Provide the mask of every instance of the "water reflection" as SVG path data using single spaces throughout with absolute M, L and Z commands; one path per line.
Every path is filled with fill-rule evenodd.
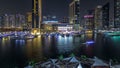
M 58 40 L 57 40 L 57 49 L 58 49 L 58 53 L 66 53 L 73 50 L 74 47 L 73 47 L 73 37 L 70 36 L 70 37 L 67 37 L 65 36 L 65 37 L 61 37 L 60 35 Z M 75 45 L 74 46 L 75 46 Z
M 9 39 L 1 39 L 0 42 L 0 49 L 1 47 L 0 52 L 1 52 L 0 59 L 0 67 L 5 66 L 5 67 L 9 66 L 13 67 L 16 66 L 21 67 L 21 68 L 25 66 L 29 61 L 34 60 L 37 62 L 39 61 L 43 61 L 49 58 L 58 58 L 59 55 L 64 54 L 62 55 L 67 56 L 71 54 L 72 53 L 73 53 L 79 56 L 82 54 L 84 54 L 84 52 L 88 52 L 89 51 L 84 51 L 88 48 L 90 49 L 90 48 L 85 46 L 86 45 L 82 45 L 83 42 L 85 42 L 84 38 L 85 36 L 78 37 L 77 35 L 77 37 L 69 36 L 70 37 L 66 36 L 62 37 L 63 36 L 39 36 L 38 38 L 30 39 L 26 40 L 20 39 L 17 40 L 8 38 Z M 91 36 L 92 35 L 89 35 L 85 37 Z M 88 37 L 87 39 L 89 39 Z
M 106 43 L 104 43 L 108 45 L 104 46 L 105 47 L 104 50 L 106 48 L 107 51 L 105 51 L 106 54 L 105 55 L 107 58 L 118 59 L 120 62 L 119 58 L 120 60 L 120 43 L 119 45 L 120 41 L 120 36 L 110 36 L 108 37 L 110 38 L 106 39 Z

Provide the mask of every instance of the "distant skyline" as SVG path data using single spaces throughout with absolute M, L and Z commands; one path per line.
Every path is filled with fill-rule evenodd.
M 56 16 L 58 16 L 56 17 L 60 19 L 63 18 L 65 15 L 65 17 L 69 17 L 68 16 L 69 3 L 73 0 L 45 0 L 41 1 L 43 2 L 43 9 L 42 7 L 43 11 L 43 16 L 51 15 Z M 28 12 L 32 10 L 32 0 L 0 0 L 0 14 L 9 13 L 19 13 L 26 14 L 24 13 Z M 112 0 L 80 0 L 80 12 L 82 17 L 86 12 L 86 11 L 90 9 L 94 9 L 97 5 L 100 5 L 98 4 L 102 5 L 106 3 L 106 1 L 114 1 Z

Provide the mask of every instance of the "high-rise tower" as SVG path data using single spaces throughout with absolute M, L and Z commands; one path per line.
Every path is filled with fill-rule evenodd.
M 102 29 L 102 7 L 103 6 L 99 5 L 95 8 L 94 17 L 94 29 Z
M 120 0 L 114 0 L 114 27 L 116 28 L 120 28 Z
M 109 12 L 110 4 L 109 3 L 105 4 L 102 8 L 102 24 L 103 28 L 106 28 L 104 29 L 109 28 Z
M 34 29 L 34 33 L 38 32 L 40 30 L 42 21 L 42 0 L 32 0 L 32 33 Z
M 69 20 L 70 24 L 73 24 L 74 25 L 74 29 L 77 30 L 79 29 L 80 21 L 80 0 L 73 0 L 69 5 Z

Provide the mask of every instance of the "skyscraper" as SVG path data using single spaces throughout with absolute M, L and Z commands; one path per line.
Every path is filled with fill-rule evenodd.
M 0 28 L 4 27 L 4 17 L 2 16 L 0 16 Z
M 25 18 L 25 15 L 22 15 L 22 14 L 4 14 L 2 17 L 0 17 L 0 20 L 2 20 L 0 22 L 1 27 L 4 27 L 4 28 L 22 28 L 22 25 L 26 23 L 26 18 Z M 2 22 L 1 22 L 2 21 Z
M 95 29 L 102 29 L 102 5 L 101 7 L 100 5 L 96 7 L 95 9 L 95 13 L 94 16 L 95 14 L 94 19 L 95 23 L 94 24 Z
M 114 27 L 117 28 L 119 27 L 120 29 L 120 0 L 114 0 Z
M 31 31 L 33 35 L 41 34 L 40 33 L 40 32 L 42 21 L 42 0 L 32 0 L 32 30 Z
M 78 28 L 80 24 L 80 0 L 73 0 L 69 5 L 69 23 L 74 25 L 74 28 L 75 30 L 78 29 Z
M 40 28 L 42 21 L 42 0 L 32 0 L 32 28 L 33 28 L 37 29 Z
M 27 12 L 27 24 L 29 28 L 28 27 L 29 31 L 32 27 L 32 12 Z
M 9 19 L 9 15 L 8 14 L 4 14 L 4 27 L 7 27 L 5 28 L 10 27 Z
M 109 26 L 109 8 L 110 6 L 108 2 L 107 4 L 105 4 L 102 8 L 102 22 L 103 28 L 108 28 Z
M 15 24 L 16 26 L 15 19 L 15 15 L 11 15 L 13 14 L 9 15 L 9 23 L 11 28 L 15 28 L 16 27 Z
M 26 16 L 21 14 L 16 14 L 15 17 L 15 22 L 16 20 L 15 25 L 16 27 L 20 27 L 20 28 L 24 25 L 26 24 Z
M 85 29 L 88 29 L 93 30 L 94 28 L 94 10 L 92 9 L 88 10 L 87 9 L 87 14 L 85 15 L 84 16 L 85 21 L 84 26 Z

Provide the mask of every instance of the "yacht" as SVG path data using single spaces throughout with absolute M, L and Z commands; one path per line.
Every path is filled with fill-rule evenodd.
M 29 35 L 24 38 L 29 39 L 34 39 L 36 37 L 32 35 Z

